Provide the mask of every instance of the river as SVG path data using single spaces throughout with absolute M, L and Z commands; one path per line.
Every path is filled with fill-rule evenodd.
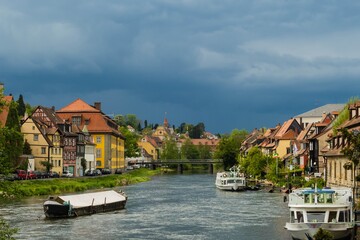
M 290 239 L 289 235 L 284 228 L 285 223 L 288 217 L 288 209 L 281 193 L 270 193 L 261 191 L 229 192 L 220 191 L 214 187 L 215 175 L 203 174 L 168 175 L 156 176 L 151 181 L 120 188 L 128 194 L 128 202 L 125 209 L 117 212 L 98 214 L 69 219 L 63 219 L 49 220 L 44 217 L 42 206 L 45 197 L 37 197 L 2 205 L 0 215 L 13 227 L 19 228 L 19 232 L 15 235 L 16 239 L 100 239 L 104 240 L 119 239 L 232 239 L 256 240 L 263 239 L 279 240 Z

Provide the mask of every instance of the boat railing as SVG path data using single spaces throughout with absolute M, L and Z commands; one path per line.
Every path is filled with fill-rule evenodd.
M 334 192 L 328 191 L 309 191 L 307 190 L 302 192 L 300 191 L 295 192 L 290 194 L 289 199 L 289 204 L 295 204 L 293 205 L 304 204 L 346 204 L 346 205 L 352 202 L 352 198 L 351 195 L 352 194 L 347 191 Z

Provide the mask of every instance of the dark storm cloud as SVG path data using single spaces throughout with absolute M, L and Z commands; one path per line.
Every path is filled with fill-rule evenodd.
M 360 55 L 359 4 L 353 1 L 330 1 L 325 4 L 317 1 L 281 1 L 276 0 L 242 1 L 229 0 L 223 1 L 188 0 L 120 1 L 64 1 L 39 0 L 35 1 L 1 1 L 0 6 L 0 81 L 4 82 L 6 91 L 15 95 L 23 94 L 25 100 L 34 105 L 39 104 L 61 108 L 79 97 L 91 104 L 96 101 L 102 101 L 104 112 L 119 114 L 134 113 L 140 118 L 149 122 L 161 123 L 166 113 L 171 124 L 204 122 L 208 130 L 215 132 L 228 132 L 235 128 L 251 130 L 256 127 L 272 127 L 298 114 L 328 103 L 345 103 L 350 97 L 359 95 Z

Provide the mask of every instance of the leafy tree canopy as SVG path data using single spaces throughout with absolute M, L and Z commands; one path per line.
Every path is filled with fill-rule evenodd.
M 346 139 L 349 144 L 350 145 L 348 145 L 342 149 L 342 153 L 346 156 L 347 156 L 349 160 L 353 162 L 355 166 L 358 166 L 360 157 L 360 133 L 358 130 L 352 131 L 348 131 L 348 130 L 344 128 L 340 130 L 344 138 L 345 139 Z
M 16 239 L 12 236 L 18 232 L 18 229 L 16 228 L 11 228 L 7 222 L 2 218 L 0 218 L 0 240 L 14 240 Z
M 160 159 L 164 160 L 179 159 L 180 159 L 180 154 L 177 147 L 175 140 L 171 139 L 166 139 L 163 144 L 163 150 L 161 153 Z
M 216 149 L 214 157 L 223 160 L 224 169 L 226 170 L 233 166 L 234 165 L 238 164 L 239 148 L 236 141 L 232 138 L 226 136 L 222 138 L 221 139 Z
M 137 134 L 130 131 L 128 129 L 126 126 L 121 126 L 119 130 L 126 140 L 125 141 L 125 157 L 135 157 L 139 156 L 139 147 L 137 143 L 139 138 L 139 137 Z
M 21 131 L 20 126 L 20 121 L 17 108 L 17 103 L 13 101 L 12 101 L 9 106 L 9 109 L 6 123 L 6 127 L 15 129 L 15 130 L 20 132 Z
M 24 116 L 26 111 L 26 106 L 23 99 L 23 95 L 22 97 L 21 93 L 17 101 L 17 105 L 18 115 L 20 116 Z
M 182 157 L 182 158 L 187 159 L 199 159 L 200 154 L 196 146 L 192 143 L 190 139 L 187 139 L 182 145 L 181 149 Z

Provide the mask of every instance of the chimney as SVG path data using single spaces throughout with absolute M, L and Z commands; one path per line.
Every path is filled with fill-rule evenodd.
M 95 109 L 99 110 L 100 112 L 101 110 L 101 102 L 95 102 L 94 105 Z

